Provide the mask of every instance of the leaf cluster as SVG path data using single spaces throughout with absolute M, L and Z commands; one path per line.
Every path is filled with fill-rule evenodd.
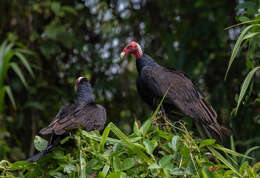
M 183 123 L 178 123 L 160 126 L 149 118 L 140 128 L 136 121 L 133 127 L 134 133 L 127 136 L 112 123 L 107 126 L 101 136 L 97 131 L 87 132 L 83 130 L 79 130 L 64 139 L 59 147 L 51 153 L 42 158 L 36 163 L 30 163 L 26 161 L 20 161 L 13 163 L 3 160 L 0 163 L 1 177 L 81 177 L 83 178 L 92 176 L 112 178 L 117 177 L 191 177 L 251 177 L 257 177 L 257 171 L 260 167 L 258 162 L 254 167 L 250 167 L 246 160 L 241 164 L 231 159 L 231 155 L 239 158 L 252 159 L 248 157 L 223 147 L 215 143 L 214 139 L 201 140 L 193 137 L 191 133 L 187 131 Z M 117 138 L 107 137 L 111 131 Z M 36 147 L 42 144 L 39 138 L 37 138 Z

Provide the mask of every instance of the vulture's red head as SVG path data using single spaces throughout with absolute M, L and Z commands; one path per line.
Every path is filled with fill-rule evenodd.
M 134 55 L 136 59 L 140 58 L 143 54 L 142 50 L 139 44 L 133 41 L 129 43 L 124 49 L 121 53 L 120 56 L 122 59 L 125 55 L 129 54 L 133 54 Z
M 78 89 L 79 83 L 84 80 L 85 80 L 89 81 L 84 77 L 78 77 L 75 83 L 75 84 L 74 88 L 76 92 Z

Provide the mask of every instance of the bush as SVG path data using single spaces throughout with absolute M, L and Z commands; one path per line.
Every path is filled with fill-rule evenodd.
M 97 131 L 89 132 L 80 129 L 71 134 L 62 141 L 60 146 L 51 153 L 48 154 L 35 163 L 31 163 L 26 161 L 20 161 L 12 163 L 2 160 L 0 164 L 1 173 L 1 177 L 83 177 L 105 177 L 109 178 L 113 177 L 196 177 L 251 177 L 258 177 L 257 172 L 260 167 L 260 163 L 255 164 L 255 166 L 250 167 L 248 161 L 253 159 L 216 144 L 214 139 L 208 139 L 204 140 L 193 137 L 182 122 L 178 122 L 173 124 L 168 122 L 160 126 L 156 122 L 155 125 L 150 117 L 140 128 L 136 121 L 134 125 L 134 134 L 127 136 L 112 123 L 107 126 L 101 136 Z M 118 139 L 108 137 L 110 130 Z

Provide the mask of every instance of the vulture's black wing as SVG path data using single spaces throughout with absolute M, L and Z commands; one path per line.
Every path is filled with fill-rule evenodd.
M 86 128 L 84 129 L 88 131 L 95 130 L 99 130 L 103 129 L 106 119 L 106 114 L 105 110 L 101 105 L 91 104 L 80 104 L 75 108 L 74 108 L 72 112 L 67 114 L 65 117 L 55 119 L 48 127 L 41 130 L 40 133 L 43 134 L 53 133 L 56 135 L 61 135 L 65 133 L 67 129 L 68 130 L 80 127 Z
M 178 107 L 184 114 L 189 116 L 194 119 L 199 121 L 210 128 L 215 132 L 216 132 L 222 139 L 223 135 L 221 131 L 221 127 L 217 121 L 217 115 L 215 111 L 212 107 L 206 100 L 203 95 L 192 82 L 191 80 L 182 73 L 177 71 L 172 70 L 163 67 L 145 66 L 140 73 L 140 77 L 143 84 L 147 88 L 149 88 L 150 96 L 156 96 L 158 101 L 162 98 L 168 89 L 168 93 L 165 98 L 164 104 L 171 105 Z
M 63 106 L 55 117 L 53 121 L 45 128 L 41 129 L 39 133 L 42 135 L 45 135 L 53 133 L 53 129 L 52 129 L 55 124 L 60 120 L 65 119 L 63 118 L 68 118 L 69 115 L 73 114 L 73 113 L 77 106 L 76 104 L 67 104 Z

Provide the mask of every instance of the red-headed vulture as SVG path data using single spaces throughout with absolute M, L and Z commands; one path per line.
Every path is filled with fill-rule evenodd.
M 167 67 L 164 67 L 155 62 L 150 56 L 144 54 L 139 44 L 135 42 L 131 42 L 125 47 L 120 55 L 121 58 L 128 54 L 133 54 L 136 59 L 136 65 L 139 76 L 136 81 L 137 90 L 142 99 L 152 110 L 156 109 L 164 95 L 167 93 L 162 105 L 162 109 L 167 115 L 175 108 L 179 109 L 182 113 L 192 118 L 196 121 L 202 124 L 208 128 L 211 133 L 213 132 L 218 137 L 223 141 L 223 134 L 230 134 L 230 131 L 226 128 L 220 125 L 217 120 L 217 115 L 215 111 L 211 105 L 207 102 L 203 94 L 184 73 Z

